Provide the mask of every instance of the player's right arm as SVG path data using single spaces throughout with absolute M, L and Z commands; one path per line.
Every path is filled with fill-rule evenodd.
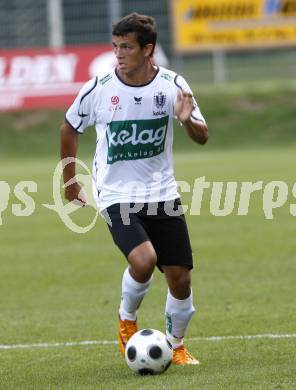
M 60 154 L 63 161 L 63 177 L 65 185 L 65 196 L 68 201 L 79 201 L 86 205 L 86 198 L 80 185 L 76 179 L 76 166 L 75 161 L 77 154 L 80 134 L 83 134 L 85 128 L 95 123 L 95 119 L 93 107 L 93 92 L 96 88 L 99 80 L 95 78 L 85 83 L 71 106 L 67 111 L 65 120 L 60 130 Z
M 69 201 L 79 201 L 85 204 L 86 200 L 83 194 L 82 189 L 79 183 L 75 180 L 76 172 L 75 159 L 77 155 L 78 146 L 79 138 L 79 134 L 66 120 L 61 127 L 60 132 L 60 151 L 61 159 L 65 162 L 63 168 L 63 178 L 65 185 L 65 198 Z M 67 162 L 66 158 L 71 158 L 71 162 Z

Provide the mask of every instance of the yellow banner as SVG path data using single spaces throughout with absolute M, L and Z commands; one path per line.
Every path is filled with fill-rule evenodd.
M 204 51 L 222 49 L 239 49 L 257 47 L 274 47 L 284 45 L 296 45 L 296 0 L 171 0 L 172 8 L 172 22 L 174 29 L 174 47 L 178 53 Z

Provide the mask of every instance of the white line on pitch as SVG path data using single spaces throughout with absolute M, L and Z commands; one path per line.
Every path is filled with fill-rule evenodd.
M 0 350 L 20 349 L 41 348 L 64 347 L 80 346 L 91 345 L 104 345 L 117 344 L 117 341 L 113 340 L 94 340 L 92 341 L 69 342 L 59 343 L 46 343 L 26 344 L 4 345 L 0 345 Z M 186 338 L 186 340 L 191 341 L 212 341 L 237 340 L 241 340 L 264 339 L 277 339 L 296 338 L 296 332 L 291 334 L 268 334 L 246 335 L 240 335 L 218 336 L 200 337 L 196 337 Z
M 62 347 L 80 346 L 89 345 L 100 345 L 117 344 L 117 341 L 109 340 L 111 341 L 103 340 L 95 340 L 93 341 L 85 341 L 57 343 L 45 343 L 27 344 L 5 345 L 1 345 L 0 343 L 0 350 L 16 349 L 35 348 L 41 348 Z
M 296 333 L 291 333 L 293 334 L 268 334 L 248 335 L 239 335 L 219 336 L 199 337 L 192 337 L 187 339 L 187 340 L 194 341 L 214 341 L 235 340 L 241 340 L 262 339 L 279 339 L 292 338 L 296 338 Z

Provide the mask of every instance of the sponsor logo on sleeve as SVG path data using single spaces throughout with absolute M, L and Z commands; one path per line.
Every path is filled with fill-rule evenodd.
M 113 75 L 109 74 L 107 75 L 101 79 L 99 81 L 100 84 L 103 85 L 113 77 L 111 76 Z
M 165 73 L 161 75 L 161 77 L 169 81 L 172 81 L 173 79 L 174 78 L 170 75 L 166 73 Z

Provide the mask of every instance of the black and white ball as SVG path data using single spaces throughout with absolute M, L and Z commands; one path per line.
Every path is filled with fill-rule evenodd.
M 160 374 L 167 370 L 172 362 L 173 352 L 171 344 L 167 340 L 165 334 L 155 329 L 144 329 L 137 332 L 131 337 L 126 345 L 125 352 L 125 358 L 128 365 L 132 370 L 142 375 L 149 375 Z

